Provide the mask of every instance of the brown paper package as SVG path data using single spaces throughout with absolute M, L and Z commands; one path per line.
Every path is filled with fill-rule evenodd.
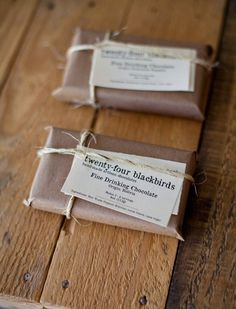
M 119 109 L 162 114 L 166 115 L 189 118 L 201 121 L 204 119 L 204 115 L 207 99 L 210 77 L 210 72 L 204 67 L 200 65 L 196 65 L 195 85 L 194 92 L 189 92 L 173 91 L 175 92 L 125 90 L 97 87 L 95 91 L 96 102 L 102 107 L 109 107 Z M 73 52 L 69 58 L 66 66 L 62 86 L 54 91 L 53 95 L 59 99 L 65 101 L 80 103 L 86 101 L 89 97 L 89 80 L 93 51 L 86 51 Z M 189 44 L 168 42 L 132 36 L 121 33 L 121 34 L 112 38 L 113 41 L 146 45 L 189 48 L 195 49 L 199 59 L 209 60 L 209 55 L 210 49 L 205 45 Z M 77 29 L 73 40 L 72 45 L 93 44 L 104 39 L 104 33 L 88 30 Z
M 29 198 L 32 207 L 51 212 L 62 214 L 66 207 L 70 197 L 60 191 L 70 170 L 73 159 L 73 155 L 53 154 L 43 154 L 33 182 Z M 188 180 L 184 180 L 178 216 L 172 215 L 167 228 L 135 218 L 86 201 L 78 198 L 75 199 L 72 210 L 72 215 L 77 218 L 111 225 L 126 228 L 142 231 L 166 235 L 182 239 L 181 230 L 189 189 L 191 184 Z M 118 139 L 106 136 L 96 135 L 96 143 L 90 140 L 90 147 L 92 148 L 138 155 L 182 162 L 186 163 L 186 173 L 193 175 L 196 159 L 195 153 L 191 152 L 131 141 Z M 76 131 L 70 131 L 57 128 L 51 128 L 45 147 L 62 148 L 75 148 L 78 143 L 76 140 L 64 133 L 66 132 L 72 134 L 75 138 L 80 139 L 80 132 Z

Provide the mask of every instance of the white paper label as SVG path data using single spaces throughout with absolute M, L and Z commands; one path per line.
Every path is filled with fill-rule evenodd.
M 196 51 L 189 49 L 154 47 L 135 45 L 127 45 L 116 43 L 112 44 L 94 50 L 93 61 L 89 82 L 92 85 L 109 88 L 148 91 L 194 91 L 195 70 L 195 66 L 190 60 L 196 58 Z
M 75 157 L 70 171 L 61 191 L 68 195 L 72 195 L 91 202 L 149 222 L 155 223 L 160 225 L 167 226 L 172 213 L 178 214 L 179 205 L 183 182 L 183 178 L 178 177 L 133 165 L 125 163 L 116 163 L 114 159 L 116 158 L 134 161 L 140 164 L 150 164 L 154 166 L 164 167 L 170 170 L 178 171 L 184 174 L 186 166 L 185 163 L 176 162 L 119 153 L 88 149 L 88 152 L 94 152 L 108 157 L 112 155 L 113 161 L 108 161 L 102 158 L 94 158 L 88 154 L 83 158 Z

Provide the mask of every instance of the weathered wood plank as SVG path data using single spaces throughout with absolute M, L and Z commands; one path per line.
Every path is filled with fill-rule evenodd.
M 199 187 L 199 199 L 193 203 L 193 207 L 189 211 L 186 220 L 185 229 L 187 237 L 185 243 L 181 244 L 178 253 L 170 291 L 168 299 L 167 308 L 186 308 L 187 304 L 191 308 L 236 308 L 236 290 L 235 286 L 236 278 L 235 264 L 236 254 L 236 230 L 235 225 L 236 215 L 235 211 L 236 207 L 236 157 L 235 153 L 236 145 L 236 76 L 235 71 L 236 55 L 236 1 L 231 1 L 220 57 L 221 66 L 217 71 L 213 87 L 213 93 L 211 99 L 208 117 L 206 123 L 200 151 L 200 160 L 201 166 L 207 173 L 207 182 Z
M 103 133 L 107 135 L 150 143 L 166 146 L 180 148 L 194 151 L 197 149 L 201 130 L 201 124 L 192 120 L 155 115 L 111 110 L 104 110 L 100 111 L 97 119 L 96 128 L 97 133 Z
M 65 308 L 139 308 L 139 299 L 146 295 L 148 308 L 164 308 L 178 243 L 175 239 L 117 228 L 93 223 L 87 226 L 79 226 L 72 222 L 66 223 L 60 235 L 41 299 L 42 303 L 48 308 L 60 307 Z M 210 2 L 211 13 L 205 16 L 205 1 L 193 2 L 181 1 L 184 8 L 179 11 L 175 8 L 173 2 L 159 1 L 138 1 L 133 2 L 130 13 L 120 26 L 128 25 L 127 32 L 140 35 L 198 42 L 211 43 L 216 51 L 217 50 L 224 13 L 225 1 Z M 94 128 L 96 132 L 121 137 L 187 149 L 197 149 L 200 136 L 201 127 L 199 123 L 187 120 L 117 111 L 100 111 L 97 116 Z M 166 18 L 158 18 L 158 9 L 163 16 L 169 16 L 170 7 L 177 13 L 171 15 L 171 23 L 176 26 L 174 33 L 171 38 Z M 210 29 L 206 41 L 206 34 L 196 31 L 199 24 L 205 29 Z M 68 280 L 68 287 L 63 290 L 62 285 L 63 280 Z M 195 17 L 195 9 L 199 14 Z M 215 25 L 209 26 L 208 22 Z
M 0 90 L 1 90 L 9 72 L 23 38 L 31 22 L 38 4 L 38 0 L 16 1 L 9 1 L 1 0 L 0 3 L 0 60 Z
M 22 308 L 27 303 L 29 308 L 42 307 L 39 302 L 51 259 L 58 237 L 63 219 L 62 217 L 23 207 L 22 200 L 27 196 L 37 165 L 36 148 L 44 143 L 46 136 L 43 127 L 50 125 L 80 129 L 90 126 L 94 113 L 91 109 L 85 108 L 78 110 L 73 110 L 66 104 L 59 103 L 50 97 L 51 90 L 59 84 L 61 77 L 61 72 L 57 70 L 57 61 L 43 43 L 48 42 L 54 45 L 60 50 L 65 51 L 71 39 L 72 34 L 78 20 L 86 10 L 90 10 L 90 1 L 81 1 L 78 5 L 77 1 L 58 1 L 49 5 L 48 1 L 42 1 L 15 62 L 10 75 L 4 87 L 0 100 L 0 106 L 6 106 L 0 126 L 1 141 L 0 188 L 0 198 L 1 202 L 0 215 L 0 271 L 1 275 L 0 284 L 0 306 Z M 90 18 L 97 13 L 96 8 Z
M 48 308 L 56 308 L 61 306 L 68 308 L 131 308 L 125 305 L 126 301 L 130 302 L 130 295 L 131 283 L 135 277 L 139 281 L 149 275 L 140 263 L 145 264 L 147 251 L 155 252 L 155 260 L 148 259 L 149 266 L 153 269 L 157 267 L 160 273 L 155 272 L 156 278 L 159 282 L 159 276 L 165 276 L 165 268 L 163 256 L 163 252 L 166 247 L 166 238 L 161 239 L 158 235 L 150 237 L 146 234 L 94 223 L 87 226 L 79 226 L 73 222 L 68 226 L 66 225 L 60 236 L 41 300 L 44 306 Z M 142 297 L 145 290 L 141 289 L 136 291 L 133 305 L 137 307 L 139 298 Z M 62 284 L 67 279 L 69 283 L 68 289 L 63 289 Z M 174 254 L 170 249 L 164 254 Z M 81 221 L 81 224 L 89 224 L 87 223 Z M 160 252 L 157 250 L 162 247 Z
M 165 40 L 171 40 L 176 41 L 201 43 L 209 44 L 213 49 L 215 56 L 217 52 L 222 29 L 223 17 L 226 4 L 226 1 L 216 0 L 205 1 L 203 0 L 198 1 L 190 0 L 182 0 L 174 4 L 172 0 L 160 1 L 147 0 L 144 5 L 142 0 L 134 0 L 133 10 L 131 12 L 126 25 L 127 27 L 127 32 Z

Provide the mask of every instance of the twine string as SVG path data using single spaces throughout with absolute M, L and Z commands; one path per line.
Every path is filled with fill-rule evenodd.
M 119 31 L 113 33 L 107 32 L 105 34 L 104 39 L 93 44 L 82 44 L 71 46 L 67 51 L 67 58 L 69 58 L 73 53 L 77 52 L 90 50 L 94 52 L 96 50 L 101 49 L 105 47 L 112 46 L 127 47 L 131 49 L 136 49 L 138 45 L 126 43 L 113 41 L 114 40 L 109 39 L 118 35 L 127 28 L 124 28 Z M 156 53 L 156 48 L 157 47 L 153 46 L 153 50 L 155 50 L 156 55 L 161 58 L 171 58 L 183 60 L 188 60 L 195 65 L 199 65 L 205 68 L 209 71 L 220 64 L 217 62 L 213 63 L 204 59 L 200 58 L 193 58 L 195 59 L 189 57 L 183 56 L 180 53 L 176 54 L 170 53 L 169 55 L 167 51 L 161 51 L 161 50 Z M 91 79 L 90 77 L 89 88 L 89 96 L 87 100 L 79 105 L 89 105 L 96 108 L 99 106 L 96 102 L 95 89 L 95 85 L 91 83 Z M 91 69 L 90 72 L 90 76 L 92 76 L 94 70 L 95 62 L 95 58 L 93 53 Z M 143 51 L 148 48 L 150 51 L 150 47 L 142 46 Z
M 66 207 L 63 212 L 63 216 L 64 214 L 68 220 L 69 219 L 71 218 L 71 213 L 73 205 L 75 198 L 75 196 L 71 196 L 68 202 Z
M 147 164 L 142 163 L 136 160 L 132 160 L 120 158 L 111 154 L 106 155 L 98 153 L 95 149 L 90 150 L 90 148 L 84 146 L 86 139 L 90 136 L 95 140 L 95 136 L 89 131 L 87 130 L 81 133 L 80 142 L 76 148 L 58 148 L 44 147 L 38 151 L 38 156 L 42 157 L 41 156 L 45 154 L 58 153 L 56 154 L 70 155 L 79 157 L 83 159 L 86 155 L 93 159 L 101 159 L 106 161 L 124 164 L 134 167 L 134 166 L 138 168 L 145 169 L 162 173 L 177 177 L 184 178 L 194 183 L 194 178 L 190 174 L 178 172 L 179 171 L 174 171 L 165 167 L 155 165 L 155 166 Z
M 148 170 L 155 171 L 166 174 L 176 177 L 184 178 L 193 184 L 196 191 L 196 187 L 194 179 L 190 174 L 178 172 L 179 171 L 174 171 L 165 167 L 154 165 L 143 164 L 136 160 L 132 160 L 120 158 L 113 156 L 110 152 L 108 155 L 104 155 L 97 152 L 93 149 L 88 148 L 92 139 L 96 142 L 96 136 L 88 130 L 86 130 L 81 133 L 79 140 L 71 134 L 67 132 L 62 132 L 76 140 L 78 144 L 76 148 L 60 148 L 46 147 L 39 149 L 37 153 L 39 157 L 41 157 L 46 154 L 54 154 L 71 155 L 75 157 L 85 158 L 85 156 L 89 156 L 91 158 L 96 159 L 100 159 L 111 162 L 125 164 L 134 167 L 142 168 Z M 71 195 L 66 206 L 62 213 L 68 219 L 72 218 L 79 224 L 83 226 L 87 226 L 91 224 L 82 225 L 72 214 L 72 210 L 76 197 Z M 28 207 L 32 204 L 33 199 L 29 199 L 22 202 Z M 89 137 L 91 138 L 88 142 L 88 147 L 83 146 Z
M 80 138 L 80 139 L 75 138 L 73 135 L 67 132 L 62 132 L 67 135 L 68 135 L 80 143 L 76 146 L 80 148 L 83 149 L 83 145 L 84 145 L 88 137 L 91 135 L 94 140 L 95 138 L 95 137 L 89 130 L 85 130 L 81 133 Z M 80 224 L 76 218 L 71 214 L 74 202 L 76 197 L 75 196 L 71 196 L 63 212 L 63 216 L 64 214 L 68 220 L 69 219 L 72 217 L 76 222 Z M 66 149 L 62 149 L 62 154 L 72 154 L 74 150 L 75 150 L 74 156 L 75 154 L 76 156 L 77 149 L 69 149 L 69 152 L 66 152 Z M 49 153 L 56 153 L 54 152 L 56 151 L 52 152 L 52 147 Z M 40 156 L 46 152 L 40 152 Z M 42 151 L 46 148 L 44 148 L 40 150 Z M 81 153 L 84 151 L 82 149 L 82 152 Z M 56 152 L 59 153 L 61 152 Z M 49 147 L 48 149 L 50 149 Z M 58 150 L 60 150 L 59 148 Z
M 179 171 L 174 171 L 164 167 L 158 166 L 154 166 L 146 164 L 141 163 L 137 161 L 120 158 L 118 158 L 115 156 L 109 155 L 111 154 L 107 155 L 106 156 L 96 152 L 95 150 L 89 152 L 89 148 L 80 145 L 76 147 L 78 148 L 63 149 L 65 148 L 46 148 L 48 147 L 43 148 L 38 151 L 38 155 L 41 156 L 44 154 L 56 153 L 58 154 L 71 155 L 79 157 L 83 159 L 86 155 L 90 157 L 92 159 L 101 159 L 110 162 L 112 162 L 124 164 L 134 167 L 134 166 L 138 168 L 145 169 L 162 173 L 177 177 L 184 178 L 190 181 L 190 182 L 194 182 L 194 178 L 190 175 L 185 173 L 177 172 Z
M 83 44 L 71 46 L 67 51 L 67 58 L 69 58 L 74 52 L 91 50 L 94 51 L 98 49 L 100 49 L 111 46 L 126 47 L 127 47 L 131 49 L 135 49 L 138 47 L 134 44 L 125 43 L 113 41 L 105 37 L 103 41 L 97 42 L 93 44 Z M 195 59 L 177 54 L 174 55 L 173 53 L 168 54 L 168 52 L 159 50 L 161 51 L 155 52 L 156 56 L 160 57 L 161 58 L 171 58 L 183 60 L 189 60 L 193 63 L 198 64 L 208 69 L 214 68 L 219 63 L 217 62 L 213 63 L 204 59 L 200 58 L 195 58 Z M 143 51 L 144 50 L 146 49 L 150 50 L 151 47 L 147 46 L 142 46 Z M 154 45 L 153 48 L 154 51 L 156 48 Z M 169 48 L 171 47 L 166 47 Z

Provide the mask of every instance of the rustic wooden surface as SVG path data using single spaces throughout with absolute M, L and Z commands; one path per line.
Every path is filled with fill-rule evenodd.
M 1 44 L 0 51 L 0 60 L 1 58 L 0 67 L 0 89 L 1 89 L 6 79 L 19 48 L 20 45 L 24 38 L 24 34 L 26 33 L 37 7 L 37 0 L 27 1 L 19 2 L 21 1 L 8 1 L 0 0 L 0 40 Z
M 47 308 L 54 308 L 53 304 L 66 307 L 99 308 L 137 308 L 141 297 L 145 295 L 148 301 L 147 308 L 163 308 L 165 303 L 177 247 L 177 240 L 166 237 L 130 231 L 94 224 L 88 227 L 76 226 L 72 222 L 73 228 L 65 226 L 65 231 L 61 233 L 48 275 L 41 301 Z M 142 141 L 187 149 L 197 150 L 200 135 L 201 125 L 194 121 L 126 112 L 110 111 L 99 111 L 96 117 L 94 127 L 95 132 Z M 156 27 L 156 20 L 159 15 L 167 16 L 168 8 L 164 5 L 156 7 L 156 1 L 143 2 L 137 1 L 130 7 L 130 11 L 121 26 L 127 26 L 127 32 L 136 33 L 140 21 L 138 17 L 146 14 L 151 17 L 145 20 L 145 26 L 137 31 L 141 35 L 147 35 L 151 33 L 152 37 L 164 37 L 163 28 Z M 188 25 L 188 35 L 192 34 L 191 39 L 194 40 L 194 30 L 199 23 L 199 15 L 196 19 L 194 13 L 189 8 L 189 2 L 185 1 L 184 3 L 186 18 L 181 20 Z M 214 33 L 209 32 L 206 41 L 216 48 L 218 40 Z M 212 11 L 203 17 L 202 22 L 206 28 L 210 15 L 215 22 L 220 20 L 214 19 L 218 14 Z M 176 29 L 173 36 L 174 40 L 182 39 L 182 27 Z M 62 291 L 61 284 L 62 280 L 68 280 L 70 285 L 66 291 Z M 173 14 L 171 23 L 175 24 L 180 22 L 180 15 Z M 218 23 L 218 36 L 221 27 Z M 221 13 L 224 11 L 221 2 Z M 196 41 L 200 40 L 197 33 Z M 68 232 L 69 228 L 74 232 Z M 186 40 L 186 35 L 182 40 Z M 88 248 L 88 243 L 92 244 Z
M 39 6 L 35 17 L 29 27 L 28 32 L 22 45 L 1 95 L 0 106 L 4 106 L 1 124 L 1 163 L 0 168 L 1 180 L 0 237 L 1 241 L 0 250 L 0 293 L 1 297 L 0 304 L 5 306 L 9 302 L 9 309 L 25 301 L 38 304 L 46 278 L 52 255 L 55 248 L 63 219 L 62 217 L 23 207 L 22 200 L 27 197 L 34 174 L 38 164 L 36 157 L 36 147 L 44 143 L 47 134 L 43 127 L 50 125 L 79 128 L 90 126 L 94 112 L 86 108 L 72 117 L 73 111 L 64 104 L 59 104 L 50 99 L 50 90 L 60 82 L 60 73 L 57 68 L 57 61 L 48 48 L 44 48 L 44 43 L 49 41 L 58 44 L 58 48 L 69 44 L 71 35 L 77 19 L 86 5 L 72 2 L 63 6 L 63 0 L 55 9 L 46 1 L 42 1 Z M 66 9 L 74 12 L 78 8 L 78 12 L 71 21 L 65 13 Z M 24 277 L 29 272 L 29 281 Z M 56 30 L 63 25 L 63 31 Z M 29 308 L 33 308 L 34 304 L 29 304 Z
M 167 308 L 184 308 L 188 305 L 190 309 L 199 308 L 236 308 L 236 245 L 235 241 L 236 231 L 236 156 L 235 152 L 236 148 L 236 73 L 235 69 L 236 61 L 236 1 L 231 1 L 229 9 L 220 58 L 221 65 L 216 73 L 210 105 L 200 150 L 200 167 L 206 171 L 208 180 L 205 184 L 199 187 L 199 199 L 194 202 L 186 217 L 184 229 L 187 237 L 185 242 L 180 244 L 167 305 Z
M 60 84 L 61 73 L 57 68 L 59 61 L 46 45 L 55 46 L 63 55 L 69 45 L 75 25 L 104 30 L 110 29 L 115 30 L 127 25 L 127 32 L 140 35 L 179 40 L 209 43 L 217 52 L 224 14 L 225 1 L 197 1 L 181 0 L 180 7 L 175 7 L 171 1 L 137 0 L 112 1 L 107 0 L 93 1 L 24 1 L 29 5 L 22 29 L 15 37 L 15 44 L 10 57 L 0 46 L 0 56 L 5 54 L 6 64 L 0 75 L 5 84 L 0 98 L 1 170 L 1 183 L 0 236 L 2 240 L 0 251 L 0 306 L 22 308 L 27 301 L 29 308 L 41 308 L 40 301 L 48 308 L 139 308 L 139 298 L 145 295 L 148 301 L 146 308 L 163 308 L 165 304 L 178 243 L 175 239 L 106 226 L 94 223 L 88 226 L 79 226 L 72 222 L 64 222 L 62 217 L 22 207 L 21 202 L 27 195 L 37 164 L 34 147 L 43 144 L 46 134 L 42 129 L 49 125 L 78 129 L 93 126 L 96 132 L 121 137 L 187 149 L 197 149 L 202 125 L 194 121 L 134 113 L 114 111 L 102 111 L 96 114 L 89 108 L 73 110 L 66 104 L 58 102 L 50 96 L 50 91 Z M 68 279 L 69 288 L 63 289 L 62 285 L 64 281 Z

